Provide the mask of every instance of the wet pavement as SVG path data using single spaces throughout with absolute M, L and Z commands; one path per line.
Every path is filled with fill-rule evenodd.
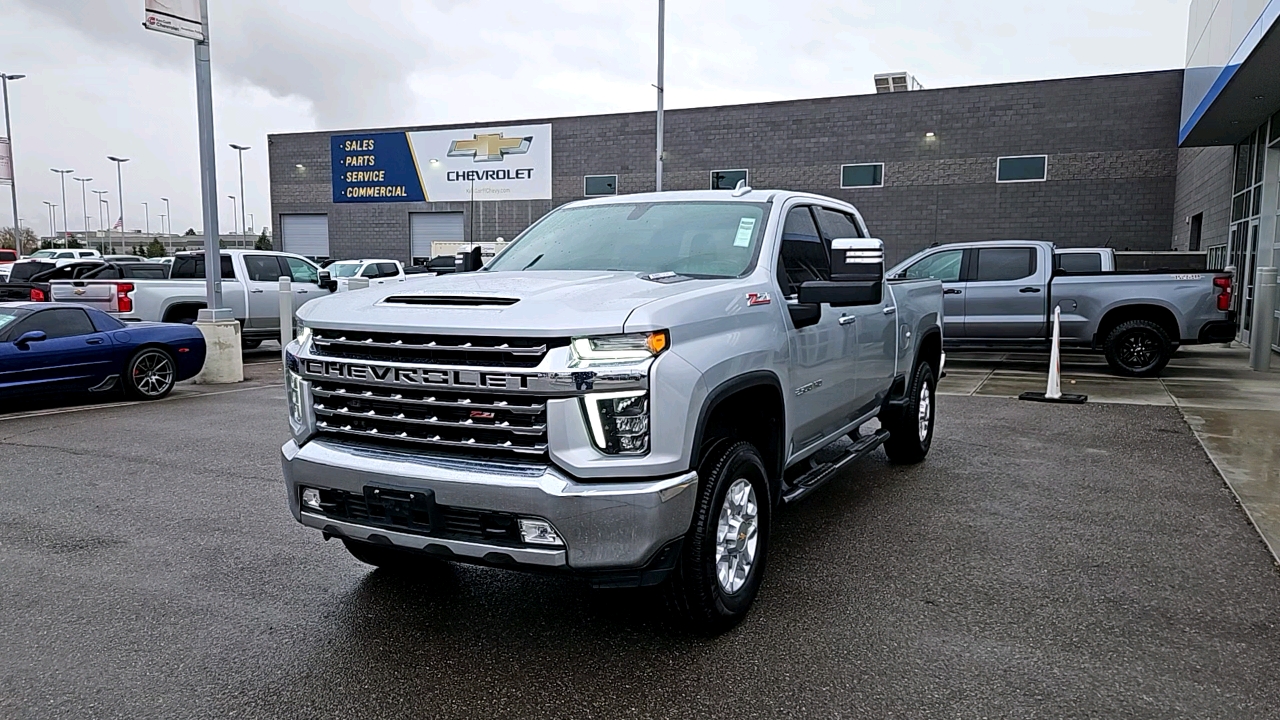
M 283 389 L 266 380 L 251 392 L 180 397 L 167 402 L 0 419 L 0 578 L 0 718 L 236 718 L 845 717 L 1027 717 L 1274 718 L 1280 690 L 1280 573 L 1176 408 L 1111 404 L 1052 406 L 988 397 L 942 397 L 934 451 L 923 465 L 898 469 L 877 452 L 803 502 L 779 513 L 768 575 L 753 614 L 737 630 L 716 639 L 689 637 L 670 624 L 655 593 L 592 590 L 574 581 L 469 567 L 408 580 L 364 567 L 288 516 L 277 458 L 284 420 Z
M 1214 345 L 1182 347 L 1157 379 L 1119 378 L 1110 374 L 1101 355 L 1082 353 L 1064 353 L 1062 367 L 1062 392 L 1086 394 L 1090 402 L 1178 407 L 1277 560 L 1280 564 L 1280 358 L 1276 358 L 1269 374 L 1249 371 L 1247 347 Z M 1015 398 L 1026 390 L 1045 390 L 1047 359 L 1046 354 L 998 353 L 954 353 L 948 356 L 948 376 L 939 388 L 943 394 Z

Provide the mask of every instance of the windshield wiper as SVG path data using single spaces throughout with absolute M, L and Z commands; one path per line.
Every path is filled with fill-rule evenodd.
M 545 255 L 545 254 L 540 254 L 525 266 L 523 267 L 521 271 L 527 270 L 540 261 Z

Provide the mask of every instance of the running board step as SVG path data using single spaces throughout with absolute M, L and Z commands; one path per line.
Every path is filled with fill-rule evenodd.
M 858 459 L 874 451 L 889 438 L 888 430 L 880 429 L 872 434 L 861 438 L 854 443 L 845 454 L 836 460 L 816 465 L 807 473 L 799 478 L 795 484 L 783 494 L 783 501 L 788 503 L 797 501 L 815 490 L 833 477 L 839 471 Z

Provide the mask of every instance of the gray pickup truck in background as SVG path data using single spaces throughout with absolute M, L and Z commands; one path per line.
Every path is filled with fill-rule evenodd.
M 808 495 L 848 464 L 883 445 L 891 461 L 923 461 L 933 439 L 936 385 L 942 366 L 941 285 L 933 280 L 884 281 L 883 248 L 851 205 L 818 195 L 740 188 L 734 191 L 672 192 L 585 200 L 562 206 L 540 219 L 483 269 L 319 298 L 298 310 L 303 334 L 285 350 L 292 439 L 281 449 L 289 504 L 296 520 L 342 542 L 357 559 L 380 567 L 415 568 L 439 559 L 582 575 L 601 586 L 665 585 L 672 604 L 697 627 L 723 630 L 745 615 L 763 578 L 775 507 Z
M 1061 338 L 1063 346 L 1103 351 L 1110 366 L 1118 374 L 1141 377 L 1158 375 L 1179 345 L 1233 340 L 1238 329 L 1232 305 L 1232 274 L 1208 271 L 1166 272 L 1122 272 L 1106 270 L 1109 250 L 1097 249 L 1057 252 L 1051 243 L 1035 241 L 990 241 L 933 246 L 903 261 L 889 271 L 890 278 L 940 280 L 944 285 L 945 337 L 947 349 L 1045 348 L 1051 340 L 1053 308 L 1061 308 Z M 1093 272 L 1092 263 L 1104 268 Z

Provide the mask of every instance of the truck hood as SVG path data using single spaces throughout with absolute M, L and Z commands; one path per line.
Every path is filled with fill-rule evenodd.
M 310 326 L 336 329 L 522 336 L 560 336 L 621 333 L 628 316 L 639 306 L 725 281 L 676 278 L 656 282 L 634 272 L 575 271 L 489 272 L 484 271 L 414 279 L 394 285 L 334 294 L 305 304 L 297 315 Z

